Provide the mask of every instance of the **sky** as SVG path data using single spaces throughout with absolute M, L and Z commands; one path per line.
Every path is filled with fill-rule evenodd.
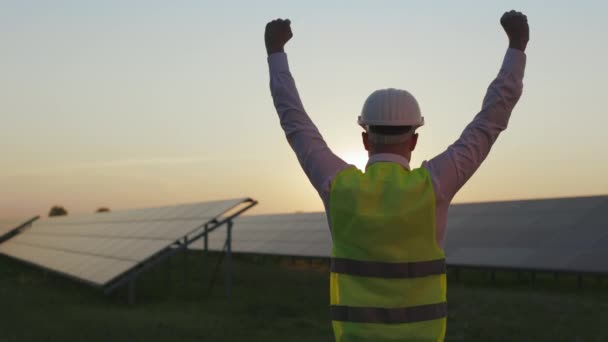
M 604 26 L 608 3 L 601 1 L 454 1 L 227 1 L 0 1 L 0 219 L 46 214 L 52 205 L 62 205 L 71 213 L 87 213 L 105 205 L 113 210 L 251 196 L 261 202 L 251 213 L 275 213 L 323 210 L 322 203 L 304 175 L 286 141 L 271 101 L 263 31 L 267 21 L 277 18 L 291 18 L 294 37 L 285 49 L 304 104 L 332 150 L 349 162 L 361 165 L 367 160 L 356 121 L 365 98 L 376 89 L 391 87 L 406 89 L 416 96 L 426 121 L 410 164 L 417 166 L 448 148 L 479 110 L 486 88 L 498 72 L 508 41 L 498 22 L 503 12 L 514 8 L 528 14 L 531 32 L 523 96 L 513 112 L 509 127 L 499 138 L 486 161 L 453 201 L 466 202 L 608 194 L 607 114 L 605 106 L 608 51 L 608 29 Z

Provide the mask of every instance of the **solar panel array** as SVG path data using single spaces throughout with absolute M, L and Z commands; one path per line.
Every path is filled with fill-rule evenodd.
M 545 270 L 602 273 L 608 273 L 608 196 L 462 204 L 455 204 L 450 207 L 448 218 L 448 229 L 445 246 L 448 265 L 458 266 Z M 235 220 L 236 228 L 233 233 L 232 248 L 234 252 L 276 255 L 318 257 L 329 257 L 331 250 L 331 238 L 325 213 L 246 216 Z M 224 237 L 211 235 L 209 242 L 210 250 L 222 250 Z M 195 248 L 202 248 L 202 244 L 194 244 Z
M 477 267 L 502 267 L 506 268 L 573 272 L 608 273 L 608 196 L 487 203 L 463 204 L 451 207 L 449 215 L 449 226 L 445 249 L 449 264 L 453 265 Z
M 155 255 L 168 248 L 177 241 L 199 230 L 201 226 L 216 219 L 221 219 L 222 215 L 254 200 L 242 198 L 222 201 L 206 202 L 166 207 L 129 210 L 77 216 L 69 216 L 40 220 L 34 223 L 31 228 L 0 245 L 0 253 L 33 264 L 43 267 L 100 287 L 104 286 Z

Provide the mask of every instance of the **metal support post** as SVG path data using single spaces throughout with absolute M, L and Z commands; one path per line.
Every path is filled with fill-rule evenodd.
M 206 223 L 204 226 L 204 237 L 203 235 L 204 241 L 204 245 L 203 256 L 202 261 L 203 261 L 202 265 L 201 272 L 202 277 L 201 278 L 203 282 L 205 282 L 206 268 L 206 267 L 208 263 L 208 226 Z
M 228 298 L 231 296 L 232 278 L 232 267 L 231 262 L 232 264 L 231 250 L 232 230 L 233 224 L 232 220 L 227 222 L 226 252 L 226 295 Z
M 207 224 L 205 224 L 204 229 L 204 251 L 206 255 L 208 251 L 208 228 Z
M 135 287 L 136 277 L 134 277 L 129 281 L 128 292 L 128 301 L 129 305 L 133 305 L 135 302 Z
M 167 287 L 169 287 L 171 283 L 172 274 L 171 273 L 172 269 L 171 265 L 172 267 L 171 257 L 168 257 L 167 260 L 167 270 L 166 277 Z
M 184 249 L 183 253 L 184 265 L 183 282 L 186 283 L 187 283 L 188 263 L 188 237 L 184 237 L 184 244 L 183 249 Z

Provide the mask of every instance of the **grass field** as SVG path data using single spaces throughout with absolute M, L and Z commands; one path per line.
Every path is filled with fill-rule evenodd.
M 107 298 L 99 291 L 82 284 L 29 267 L 0 255 L 0 342 L 29 341 L 333 341 L 328 315 L 328 274 L 326 268 L 301 262 L 292 263 L 285 259 L 252 257 L 236 257 L 234 261 L 234 285 L 232 299 L 224 298 L 223 265 L 214 288 L 210 290 L 210 280 L 218 255 L 213 255 L 205 262 L 200 252 L 190 252 L 187 259 L 188 277 L 184 279 L 184 257 L 180 255 L 142 275 L 137 281 L 137 304 L 130 307 L 126 301 L 126 289 L 122 289 Z M 608 279 L 585 278 L 582 289 L 578 289 L 575 277 L 562 277 L 556 282 L 551 275 L 538 275 L 533 283 L 518 279 L 514 273 L 498 273 L 495 283 L 485 273 L 478 271 L 460 271 L 460 281 L 450 276 L 448 297 L 449 310 L 447 341 L 608 341 Z

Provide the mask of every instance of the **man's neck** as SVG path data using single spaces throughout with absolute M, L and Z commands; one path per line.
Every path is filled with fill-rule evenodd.
M 401 164 L 405 169 L 410 170 L 410 165 L 409 160 L 400 154 L 388 153 L 376 153 L 370 155 L 366 168 L 368 166 L 378 162 L 391 162 Z
M 369 158 L 373 158 L 371 157 L 378 154 L 391 154 L 398 155 L 408 160 L 408 161 L 411 160 L 411 151 L 409 152 L 404 152 L 407 150 L 397 145 L 393 146 L 394 145 L 390 145 L 388 146 L 384 146 L 380 149 L 375 149 L 369 152 L 368 154 Z

